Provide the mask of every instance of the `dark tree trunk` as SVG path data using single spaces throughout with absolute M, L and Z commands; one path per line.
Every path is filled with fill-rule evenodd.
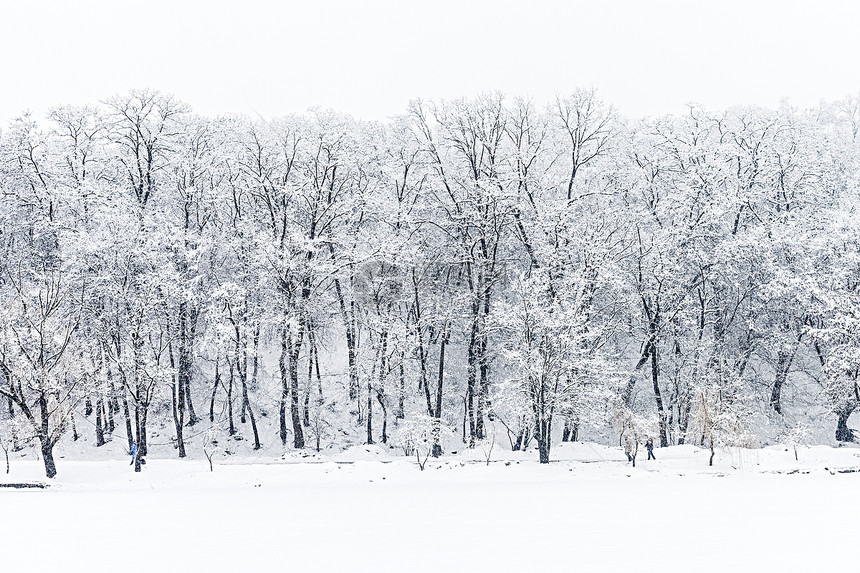
M 366 443 L 369 445 L 374 443 L 372 431 L 372 397 L 373 393 L 372 386 L 372 377 L 369 376 L 367 384 L 367 393 L 366 416 Z
M 357 331 L 353 303 L 351 302 L 348 310 L 339 277 L 335 276 L 334 279 L 335 292 L 337 297 L 341 316 L 344 326 L 348 357 L 349 387 L 349 396 L 350 400 L 359 400 L 359 385 L 357 361 Z M 329 242 L 329 249 L 332 259 L 334 259 L 334 246 Z
M 47 478 L 53 478 L 57 475 L 56 467 L 53 455 L 53 445 L 50 439 L 40 439 L 41 445 L 41 451 L 43 459 L 46 475 Z
M 294 448 L 299 449 L 304 448 L 305 442 L 300 409 L 299 394 L 299 380 L 298 363 L 305 330 L 305 319 L 301 317 L 297 335 L 295 341 L 289 340 L 288 345 L 290 357 L 289 365 L 290 387 L 290 405 L 291 415 L 294 437 Z
M 398 408 L 396 414 L 396 419 L 405 419 L 405 406 L 406 386 L 405 365 L 404 366 L 405 356 L 402 352 L 400 355 L 399 374 L 400 383 L 398 404 Z
M 426 356 L 420 329 L 418 331 L 418 347 L 420 364 L 419 365 L 420 376 L 419 381 L 419 386 L 423 387 L 424 395 L 426 402 L 427 411 L 429 416 L 433 416 L 434 410 L 432 404 L 429 383 L 427 379 L 427 356 Z
M 107 377 L 109 385 L 109 395 L 107 401 L 108 405 L 107 412 L 107 428 L 109 433 L 113 433 L 115 429 L 114 413 L 119 413 L 118 400 L 112 376 L 111 368 L 107 368 Z
M 103 401 L 100 395 L 97 399 L 95 408 L 96 414 L 96 422 L 95 426 L 96 440 L 96 446 L 99 447 L 105 444 L 104 436 L 103 417 Z
M 54 478 L 56 475 L 56 467 L 53 455 L 54 442 L 51 438 L 49 425 L 50 421 L 50 416 L 48 399 L 44 392 L 39 395 L 38 402 L 40 413 L 40 426 L 39 437 L 44 466 L 47 478 Z
M 228 435 L 232 436 L 236 434 L 236 430 L 234 422 L 233 409 L 233 399 L 234 373 L 235 372 L 233 360 L 232 361 L 228 354 L 227 359 L 229 370 L 227 389 L 228 428 Z
M 141 472 L 141 459 L 145 452 L 142 446 L 142 442 L 145 435 L 143 428 L 143 419 L 142 410 L 135 404 L 135 433 L 137 448 L 137 452 L 134 458 L 134 472 Z
M 253 344 L 252 373 L 250 390 L 257 391 L 259 360 L 259 343 L 261 326 L 258 321 L 254 329 Z
M 377 391 L 377 401 L 379 402 L 383 415 L 383 420 L 381 440 L 383 444 L 387 444 L 387 410 L 384 395 L 379 391 Z
M 215 400 L 218 388 L 221 383 L 220 374 L 220 356 L 216 356 L 216 362 L 214 380 L 213 388 L 210 400 L 209 413 L 209 417 L 210 423 L 214 423 L 214 410 Z
M 190 389 L 191 383 L 191 374 L 193 367 L 193 352 L 198 314 L 197 308 L 189 307 L 188 302 L 184 301 L 179 304 L 179 328 L 180 332 L 179 351 L 178 391 L 179 395 L 178 406 L 181 412 L 180 419 L 184 421 L 184 411 L 187 405 L 189 413 L 189 425 L 193 426 L 198 420 L 193 408 Z
M 283 445 L 286 445 L 287 439 L 286 408 L 286 404 L 289 397 L 289 373 L 287 365 L 288 356 L 287 333 L 286 326 L 284 323 L 281 328 L 281 347 L 279 359 L 279 368 L 282 386 L 281 395 L 279 403 L 279 435 Z
M 683 410 L 679 416 L 679 433 L 678 444 L 681 445 L 685 444 L 692 405 L 692 401 L 688 395 L 683 402 Z
M 147 428 L 148 408 L 145 402 L 144 405 L 141 409 L 140 424 L 140 428 L 138 438 L 138 443 L 140 450 L 140 455 L 148 455 L 147 438 Z
M 545 464 L 549 463 L 549 459 L 551 444 L 551 418 L 547 419 L 542 419 L 538 418 L 536 421 L 536 438 L 538 443 L 539 455 L 539 460 L 541 464 Z
M 576 442 L 578 438 L 579 423 L 576 419 L 572 420 L 569 418 L 565 418 L 565 422 L 563 430 L 562 441 L 565 442 Z
M 132 348 L 134 361 L 135 403 L 135 418 L 136 440 L 139 452 L 138 458 L 148 454 L 147 446 L 146 431 L 146 427 L 149 399 L 148 392 L 143 377 L 143 350 L 145 342 L 144 337 L 137 331 L 132 331 L 131 336 Z
M 658 410 L 658 427 L 661 447 L 668 447 L 668 439 L 666 425 L 666 414 L 663 402 L 659 384 L 658 352 L 656 342 L 651 349 L 651 372 L 654 392 Z
M 633 373 L 628 381 L 623 394 L 623 400 L 625 405 L 632 406 L 633 390 L 634 390 L 638 372 L 644 367 L 650 357 L 651 351 L 652 341 L 649 334 L 649 337 L 644 344 L 641 355 L 634 368 Z
M 191 426 L 195 425 L 199 420 L 199 418 L 196 414 L 193 406 L 192 397 L 191 386 L 189 377 L 188 383 L 185 384 L 185 398 L 189 414 L 188 425 Z
M 180 410 L 177 403 L 177 394 L 182 391 L 178 387 L 175 378 L 172 387 L 172 397 L 171 404 L 177 443 L 178 455 L 181 458 L 187 457 L 182 433 L 182 424 L 179 417 Z
M 775 377 L 770 400 L 770 405 L 777 414 L 782 414 L 781 393 L 789 370 L 794 357 L 792 353 L 780 351 L 777 358 Z
M 255 443 L 254 450 L 258 450 L 261 449 L 261 445 L 257 426 L 255 416 L 249 401 L 247 383 L 243 377 L 242 384 L 243 400 L 247 409 L 250 420 Z
M 512 447 L 512 451 L 519 451 L 522 449 L 522 445 L 525 431 L 525 428 L 521 427 L 517 435 L 517 437 Z
M 316 374 L 318 391 L 318 395 L 319 405 L 322 406 L 324 398 L 320 367 L 319 363 L 319 359 L 318 350 L 315 348 L 314 355 L 315 368 Z
M 308 357 L 308 366 L 306 388 L 305 388 L 303 404 L 303 424 L 306 428 L 310 426 L 310 397 L 313 378 L 314 353 L 315 347 L 311 333 L 309 330 L 308 337 L 308 346 L 309 350 Z
M 171 401 L 172 411 L 178 451 L 178 457 L 182 458 L 186 457 L 186 453 L 183 434 L 184 418 L 184 392 L 182 386 L 182 375 L 178 372 L 173 375 Z M 171 368 L 175 368 L 175 363 L 172 344 L 168 344 L 168 351 Z
M 478 314 L 474 311 L 471 321 L 470 333 L 467 348 L 467 394 L 466 403 L 468 415 L 469 427 L 469 447 L 474 447 L 475 441 L 477 437 L 476 416 L 475 410 L 477 378 L 477 348 L 478 326 Z
M 243 416 L 246 410 L 251 422 L 252 431 L 254 438 L 254 450 L 259 450 L 261 447 L 258 430 L 254 413 L 250 403 L 247 379 L 247 345 L 240 345 L 238 336 L 239 332 L 237 328 L 237 357 L 241 356 L 237 361 L 238 374 L 240 379 L 242 390 L 242 408 Z M 257 335 L 255 332 L 255 339 Z
M 448 340 L 447 321 L 443 325 L 443 330 L 440 342 L 440 350 L 438 374 L 437 381 L 435 410 L 433 413 L 434 421 L 433 436 L 434 440 L 432 448 L 432 453 L 433 457 L 438 457 L 442 455 L 441 438 L 441 419 L 443 399 L 444 366 L 445 360 L 445 352 Z
M 489 420 L 493 420 L 490 407 L 489 390 L 490 366 L 488 355 L 488 341 L 487 324 L 489 320 L 490 306 L 490 300 L 489 285 L 484 289 L 483 314 L 481 324 L 481 330 L 479 338 L 479 354 L 478 358 L 479 370 L 479 385 L 478 406 L 476 416 L 476 434 L 479 439 L 485 439 L 487 435 L 484 414 Z
M 123 415 L 125 420 L 126 431 L 128 447 L 128 451 L 131 451 L 134 441 L 134 437 L 127 395 L 127 384 L 125 371 L 120 368 L 121 390 Z
M 426 402 L 427 411 L 429 416 L 433 417 L 433 410 L 429 386 L 427 376 L 427 352 L 426 354 L 423 338 L 423 334 L 420 321 L 422 316 L 420 302 L 417 278 L 413 267 L 412 272 L 414 303 L 414 308 L 415 330 L 419 363 L 419 391 L 423 389 Z
M 383 422 L 381 439 L 383 444 L 387 443 L 387 410 L 384 399 L 385 383 L 388 368 L 387 353 L 387 341 L 388 333 L 385 329 L 382 334 L 382 343 L 380 351 L 380 362 L 378 376 L 378 386 L 376 391 L 377 399 L 380 404 L 383 416 Z
M 123 388 L 122 402 L 126 428 L 128 447 L 129 453 L 131 450 L 134 442 L 134 438 L 132 428 L 130 412 L 126 395 Z
M 837 441 L 844 442 L 851 442 L 855 441 L 855 436 L 854 432 L 847 424 L 848 420 L 855 409 L 853 405 L 849 405 L 837 413 L 837 425 L 835 437 Z
M 349 389 L 349 395 L 351 400 L 358 400 L 358 394 L 359 382 L 357 360 L 356 342 L 357 334 L 354 322 L 354 319 L 350 319 L 349 330 L 350 334 L 347 339 L 348 353 Z

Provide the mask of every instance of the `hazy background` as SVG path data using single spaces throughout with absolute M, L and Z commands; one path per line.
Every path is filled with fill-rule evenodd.
M 784 97 L 799 107 L 841 97 L 860 89 L 856 58 L 860 52 L 860 7 L 851 2 L 742 1 L 700 2 L 630 0 L 593 2 L 480 0 L 364 1 L 265 2 L 258 0 L 190 2 L 162 0 L 18 1 L 0 0 L 0 126 L 27 108 L 41 117 L 52 105 L 93 103 L 133 87 L 151 87 L 175 94 L 205 115 L 227 112 L 258 113 L 267 117 L 324 105 L 365 118 L 381 118 L 402 112 L 411 98 L 457 97 L 496 89 L 545 101 L 580 86 L 597 88 L 601 96 L 632 117 L 677 112 L 692 100 L 713 108 L 745 103 L 776 107 Z

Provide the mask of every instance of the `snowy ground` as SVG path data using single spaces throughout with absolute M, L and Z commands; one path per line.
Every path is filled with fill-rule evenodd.
M 253 464 L 218 462 L 210 473 L 207 462 L 150 459 L 142 474 L 133 474 L 127 460 L 79 462 L 58 460 L 59 475 L 45 490 L 0 489 L 0 567 L 3 572 L 68 571 L 435 571 L 668 571 L 789 571 L 856 570 L 860 561 L 860 472 L 860 448 L 800 447 L 797 462 L 790 447 L 719 451 L 713 468 L 707 468 L 708 452 L 689 446 L 658 449 L 658 461 L 641 460 L 635 469 L 623 463 L 621 450 L 593 444 L 563 444 L 553 448 L 553 464 L 538 466 L 535 453 L 493 452 L 488 466 L 480 449 L 429 462 L 422 473 L 414 462 L 375 447 L 359 447 L 328 458 L 295 456 Z M 13 461 L 10 475 L 0 474 L 0 484 L 46 482 L 38 461 Z

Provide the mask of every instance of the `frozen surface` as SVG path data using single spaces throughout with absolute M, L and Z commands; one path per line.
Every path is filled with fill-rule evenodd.
M 422 473 L 414 462 L 377 448 L 355 448 L 332 458 L 289 457 L 257 464 L 217 463 L 210 474 L 207 462 L 150 459 L 142 474 L 133 474 L 126 459 L 91 462 L 58 461 L 60 475 L 44 490 L 0 490 L 0 560 L 4 572 L 121 570 L 154 572 L 181 571 L 668 571 L 786 571 L 857 570 L 860 494 L 860 448 L 799 447 L 797 462 L 791 447 L 719 451 L 713 469 L 706 466 L 709 453 L 687 445 L 657 450 L 658 461 L 646 462 L 643 453 L 636 469 L 622 462 L 621 450 L 592 444 L 565 444 L 553 449 L 553 464 L 539 467 L 533 453 L 493 452 L 489 466 L 478 449 L 430 462 Z M 39 462 L 13 460 L 11 474 L 0 474 L 0 483 L 45 482 Z

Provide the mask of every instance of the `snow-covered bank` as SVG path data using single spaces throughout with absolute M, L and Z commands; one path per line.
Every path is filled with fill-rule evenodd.
M 413 461 L 365 451 L 363 457 L 379 456 L 380 461 L 362 460 L 361 450 L 344 453 L 352 460 L 318 459 L 319 463 L 296 463 L 293 459 L 254 464 L 217 464 L 211 473 L 205 461 L 150 460 L 142 474 L 133 474 L 126 460 L 65 463 L 46 491 L 0 490 L 3 571 L 90 571 L 97 562 L 126 571 L 172 571 L 182 562 L 182 571 L 449 571 L 622 570 L 653 571 L 682 566 L 702 571 L 821 570 L 831 566 L 852 569 L 858 560 L 852 533 L 858 522 L 860 472 L 860 450 L 852 448 L 801 448 L 796 462 L 791 448 L 720 451 L 713 468 L 707 468 L 707 453 L 691 446 L 658 449 L 658 461 L 640 460 L 635 469 L 622 462 L 619 449 L 590 444 L 565 444 L 555 450 L 557 462 L 541 467 L 533 458 L 500 451 L 487 466 L 477 450 L 430 462 L 422 473 Z M 0 476 L 2 484 L 43 479 L 38 461 L 14 463 L 10 474 Z

